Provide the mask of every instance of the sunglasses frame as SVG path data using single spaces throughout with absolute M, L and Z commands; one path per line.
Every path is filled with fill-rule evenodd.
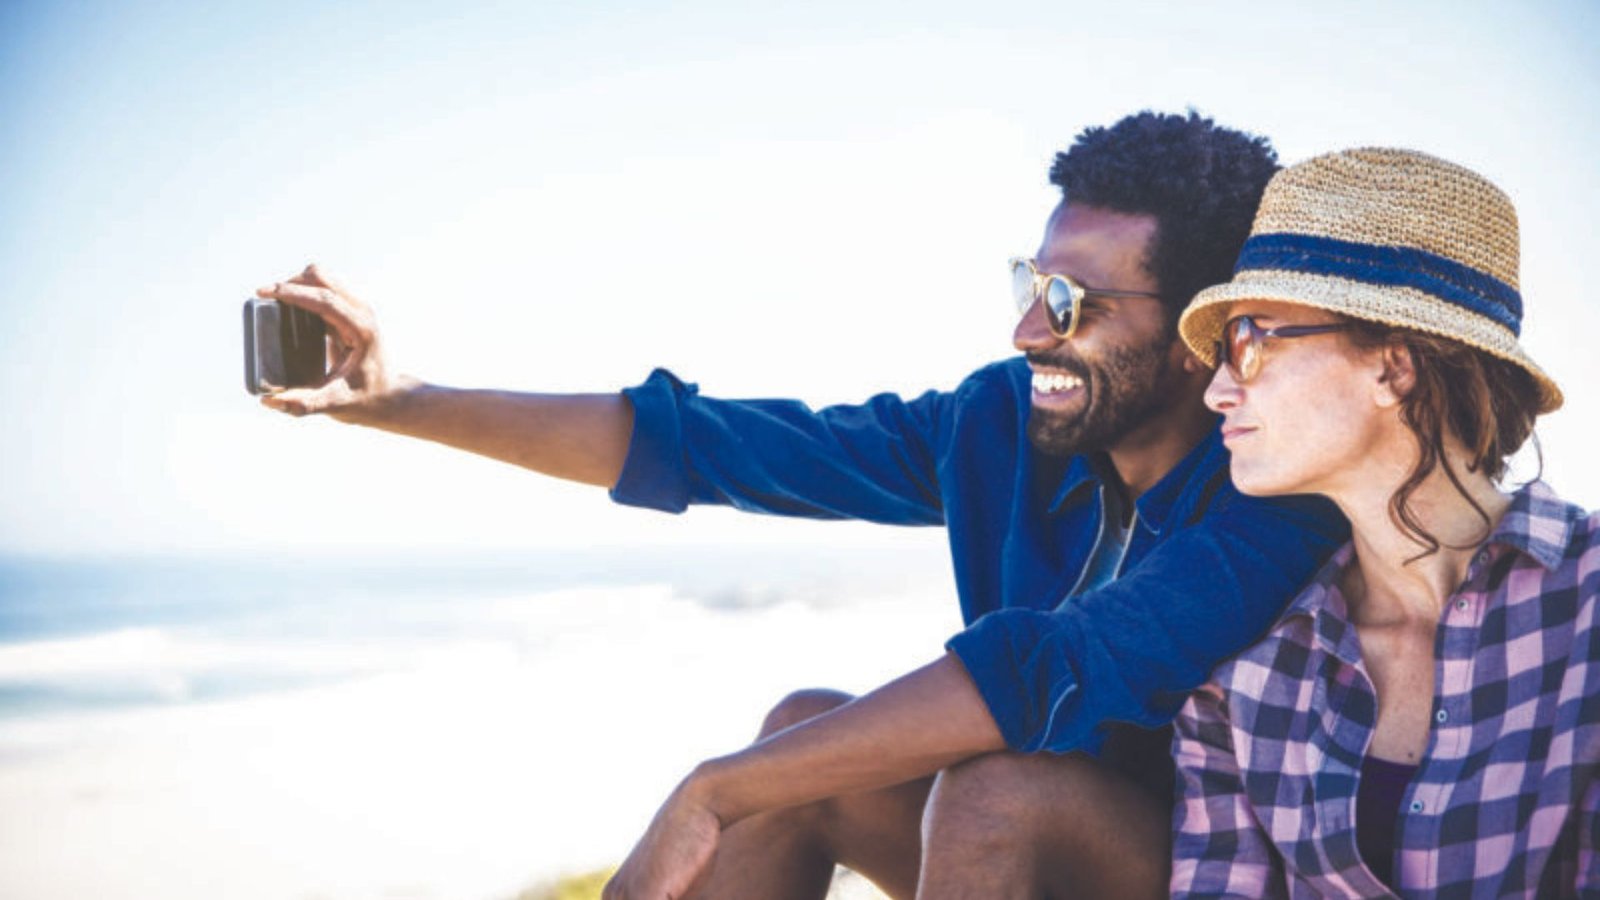
M 1068 339 L 1077 331 L 1083 300 L 1093 297 L 1165 299 L 1158 293 L 1089 288 L 1067 275 L 1040 272 L 1032 258 L 1014 257 L 1009 262 L 1014 287 L 1018 269 L 1025 266 L 1032 277 L 1031 297 L 1014 296 L 1020 315 L 1026 315 L 1033 305 L 1043 300 L 1047 324 L 1052 334 L 1059 339 Z M 1071 300 L 1070 317 L 1063 327 L 1060 318 L 1061 312 L 1048 302 L 1049 285 L 1052 280 L 1060 282 L 1066 289 Z
M 1235 383 L 1244 384 L 1256 378 L 1260 373 L 1263 363 L 1263 351 L 1268 338 L 1295 338 L 1347 330 L 1354 326 L 1349 322 L 1303 325 L 1286 325 L 1264 330 L 1249 314 L 1229 317 L 1224 323 L 1221 338 L 1214 342 L 1214 354 L 1218 366 L 1226 366 Z M 1243 323 L 1249 336 L 1249 345 L 1255 351 L 1249 355 L 1249 372 L 1233 357 L 1232 348 L 1234 344 L 1228 337 L 1236 323 Z

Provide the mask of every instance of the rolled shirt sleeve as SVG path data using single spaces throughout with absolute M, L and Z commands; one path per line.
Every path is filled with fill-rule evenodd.
M 644 384 L 623 391 L 634 407 L 634 433 L 620 479 L 610 494 L 616 502 L 677 513 L 694 504 L 721 504 L 752 512 L 825 519 L 853 518 L 888 524 L 937 525 L 945 523 L 937 474 L 937 454 L 948 419 L 949 395 L 931 391 L 909 401 L 890 394 L 877 395 L 863 404 L 832 406 L 816 411 L 795 400 L 721 400 L 699 396 L 697 388 L 663 369 L 656 369 Z
M 1149 727 L 1168 723 L 1191 690 L 1203 682 L 1217 663 L 1247 646 L 1266 631 L 1304 580 L 1345 536 L 1343 522 L 1328 516 L 1322 502 L 1308 498 L 1258 499 L 1228 491 L 1199 521 L 1164 539 L 1130 570 L 1100 589 L 1067 599 L 1053 610 L 1009 608 L 987 614 L 946 644 L 963 662 L 1011 748 L 1022 752 L 1097 749 L 1103 739 L 1102 724 L 1122 720 Z

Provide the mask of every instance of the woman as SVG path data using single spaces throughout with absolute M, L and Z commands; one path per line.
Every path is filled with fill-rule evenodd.
M 1329 561 L 1261 642 L 1218 669 L 1180 714 L 1175 748 L 1184 797 L 1177 808 L 1172 888 L 1174 896 L 1600 896 L 1600 519 L 1559 500 L 1542 481 L 1502 490 L 1508 457 L 1530 436 L 1535 417 L 1562 404 L 1561 391 L 1516 343 L 1521 317 L 1516 212 L 1500 190 L 1466 169 L 1419 153 L 1369 149 L 1331 154 L 1282 171 L 1270 183 L 1232 281 L 1198 294 L 1179 324 L 1190 349 L 1219 366 L 1205 400 L 1222 415 L 1234 482 L 1249 495 L 1320 493 L 1337 502 L 1352 524 L 1352 541 Z

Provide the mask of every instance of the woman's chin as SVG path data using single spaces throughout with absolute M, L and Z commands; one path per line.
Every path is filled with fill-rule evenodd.
M 1248 459 L 1242 460 L 1236 455 L 1232 460 L 1230 466 L 1230 475 L 1234 485 L 1241 493 L 1252 496 L 1275 496 L 1305 492 L 1300 479 L 1289 477 L 1292 473 L 1273 471 L 1274 467 L 1254 464 Z

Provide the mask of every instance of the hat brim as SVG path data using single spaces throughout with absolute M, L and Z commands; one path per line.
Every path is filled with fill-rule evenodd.
M 1215 349 L 1233 304 L 1248 300 L 1282 302 L 1308 306 L 1359 319 L 1426 332 L 1460 342 L 1523 367 L 1534 377 L 1540 388 L 1540 415 L 1560 408 L 1564 399 L 1560 388 L 1523 350 L 1514 336 L 1506 327 L 1414 288 L 1369 284 L 1339 277 L 1278 270 L 1251 270 L 1238 273 L 1231 281 L 1199 292 L 1181 315 L 1179 333 L 1191 351 L 1210 366 L 1217 365 Z

